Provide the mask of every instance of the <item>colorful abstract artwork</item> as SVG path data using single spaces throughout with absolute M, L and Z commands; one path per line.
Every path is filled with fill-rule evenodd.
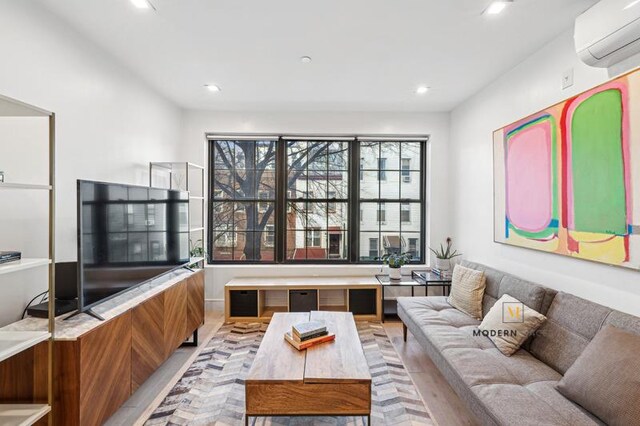
M 544 110 L 494 132 L 494 238 L 498 242 L 640 270 L 640 71 L 635 71 Z

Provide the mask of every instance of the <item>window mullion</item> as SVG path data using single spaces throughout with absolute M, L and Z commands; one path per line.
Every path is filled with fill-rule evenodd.
M 275 160 L 276 176 L 275 195 L 276 199 L 275 212 L 275 259 L 276 263 L 283 263 L 286 255 L 287 221 L 286 223 L 287 201 L 287 152 L 286 141 L 280 138 L 276 142 L 276 162 Z
M 349 227 L 348 231 L 349 241 L 349 263 L 357 263 L 359 259 L 359 240 L 360 234 L 359 223 L 360 203 L 359 199 L 360 191 L 360 144 L 359 140 L 357 139 L 349 143 L 349 164 L 348 177 L 349 181 L 348 208 L 348 219 Z

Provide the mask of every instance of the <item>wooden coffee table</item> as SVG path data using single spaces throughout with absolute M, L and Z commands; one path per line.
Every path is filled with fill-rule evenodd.
M 275 313 L 268 327 L 245 383 L 246 408 L 245 425 L 250 416 L 365 416 L 370 425 L 371 401 L 371 377 L 352 314 L 347 312 L 313 312 L 309 313 Z M 284 341 L 284 333 L 291 330 L 292 325 L 310 320 L 322 320 L 326 322 L 329 331 L 336 334 L 336 341 L 321 344 L 300 352 Z

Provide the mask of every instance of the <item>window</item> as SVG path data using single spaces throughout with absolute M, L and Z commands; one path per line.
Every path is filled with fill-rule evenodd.
M 377 169 L 372 169 L 372 163 L 362 162 L 365 179 L 360 182 L 359 195 L 359 203 L 365 212 L 374 210 L 378 213 L 374 216 L 370 216 L 365 213 L 359 223 L 360 245 L 359 261 L 371 261 L 371 252 L 370 247 L 362 243 L 376 238 L 381 244 L 381 255 L 392 253 L 416 252 L 415 258 L 421 260 L 420 248 L 424 241 L 424 200 L 423 169 L 420 165 L 425 164 L 425 156 L 423 144 L 419 142 L 407 141 L 379 141 L 371 140 L 360 143 L 361 158 L 377 158 Z M 416 247 L 410 247 L 409 240 Z
M 386 165 L 387 159 L 385 158 L 378 158 L 378 180 L 382 181 L 387 179 L 386 178 Z
M 383 201 L 378 204 L 377 215 L 377 222 L 382 223 L 384 223 L 386 219 L 386 205 Z
M 411 159 L 409 158 L 403 158 L 401 164 L 401 174 L 403 182 L 407 183 L 411 182 Z
M 333 259 L 347 260 L 346 244 L 348 240 L 349 156 L 349 141 L 305 140 L 286 140 L 287 160 L 286 168 L 287 184 L 287 209 L 292 212 L 287 215 L 286 260 L 292 261 Z
M 263 238 L 267 225 L 275 226 L 275 161 L 276 147 L 275 140 L 217 140 L 212 142 L 212 160 L 213 166 L 210 174 L 212 181 L 212 216 L 210 220 L 210 256 L 212 261 L 273 261 L 275 257 L 274 248 L 266 244 L 268 238 Z
M 400 214 L 401 222 L 411 222 L 411 204 L 409 203 L 402 203 L 401 205 L 401 209 Z
M 385 253 L 410 252 L 416 263 L 422 262 L 425 240 L 425 222 L 424 184 L 426 161 L 426 140 L 378 140 L 371 138 L 290 138 L 286 137 L 260 138 L 218 138 L 211 136 L 209 147 L 209 186 L 208 246 L 209 262 L 216 263 L 314 263 L 331 262 L 354 263 L 378 263 Z
M 264 245 L 268 247 L 273 247 L 275 243 L 275 226 L 271 224 L 267 224 L 265 228 L 264 239 Z
M 308 229 L 306 235 L 306 246 L 309 247 L 320 247 L 321 245 L 321 230 L 317 229 Z
M 370 238 L 369 241 L 369 257 L 372 261 L 373 260 L 377 259 L 379 256 L 379 240 L 376 238 Z

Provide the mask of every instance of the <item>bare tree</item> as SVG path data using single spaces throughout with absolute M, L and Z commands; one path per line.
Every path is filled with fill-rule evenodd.
M 274 213 L 275 203 L 270 201 L 265 211 L 259 211 L 259 191 L 268 191 L 271 195 L 270 199 L 275 199 L 275 178 L 276 144 L 272 140 L 264 146 L 255 141 L 221 141 L 214 141 L 216 165 L 225 169 L 214 171 L 214 189 L 224 193 L 224 200 L 215 200 L 222 203 L 214 213 L 214 221 L 219 222 L 245 222 L 245 229 L 254 233 L 254 238 L 246 238 L 243 253 L 246 259 L 262 260 L 262 236 Z M 311 170 L 320 170 L 328 174 L 330 161 L 344 162 L 344 171 L 348 166 L 345 153 L 349 150 L 347 142 L 338 144 L 324 141 L 310 141 L 302 143 L 294 141 L 287 141 L 287 188 L 293 189 L 300 178 Z M 293 206 L 292 213 L 300 217 L 305 212 Z M 308 180 L 308 185 L 319 185 L 316 181 Z M 303 202 L 307 197 L 300 194 L 299 199 Z M 326 168 L 318 167 L 322 162 L 326 162 Z M 220 238 L 224 234 L 220 232 L 213 242 Z M 337 185 L 327 178 L 328 185 Z M 265 172 L 270 173 L 265 179 Z

